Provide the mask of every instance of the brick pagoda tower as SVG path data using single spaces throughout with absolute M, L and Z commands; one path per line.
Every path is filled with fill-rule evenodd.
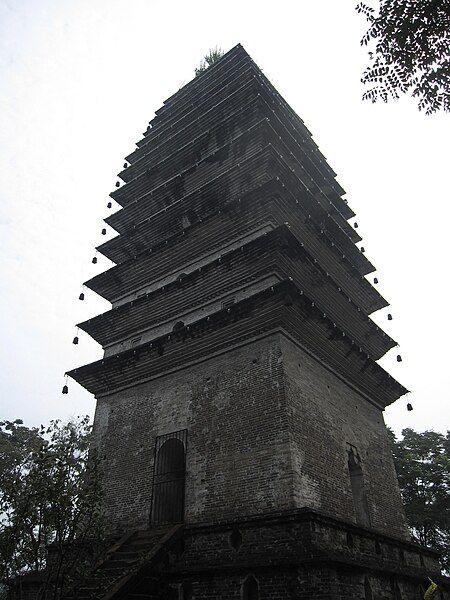
M 117 264 L 85 284 L 113 304 L 111 310 L 78 325 L 104 347 L 104 358 L 68 374 L 96 396 L 95 443 L 104 459 L 106 509 L 110 530 L 126 535 L 90 581 L 80 586 L 78 597 L 166 598 L 189 598 L 283 599 L 288 598 L 415 599 L 438 568 L 435 554 L 410 542 L 381 411 L 407 391 L 375 362 L 397 344 L 370 319 L 370 314 L 388 304 L 364 277 L 375 269 L 356 245 L 361 238 L 347 220 L 355 215 L 342 197 L 344 192 L 301 119 L 290 108 L 240 45 L 164 102 L 119 177 L 126 183 L 110 195 L 123 207 L 105 221 L 120 234 L 97 249 Z

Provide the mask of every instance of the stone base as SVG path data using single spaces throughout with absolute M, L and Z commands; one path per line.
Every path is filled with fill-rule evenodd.
M 422 600 L 431 578 L 440 586 L 434 600 L 450 599 L 450 578 L 441 576 L 437 553 L 413 543 L 381 534 L 373 530 L 335 519 L 310 509 L 299 509 L 237 520 L 174 527 L 176 534 L 168 534 L 156 552 L 146 554 L 143 561 L 130 563 L 130 548 L 124 543 L 116 544 L 108 555 L 109 567 L 119 564 L 126 567 L 115 584 L 94 586 L 93 595 L 87 593 L 96 577 L 95 572 L 77 586 L 70 597 L 97 600 L 321 600 Z M 36 577 L 30 574 L 17 579 L 10 593 L 10 600 L 35 600 L 37 596 Z M 143 530 L 129 535 L 128 544 L 139 544 L 144 538 L 152 535 L 153 530 Z
M 430 577 L 440 585 L 435 599 L 450 598 L 450 578 L 441 577 L 437 553 L 416 544 L 382 535 L 374 531 L 337 520 L 311 510 L 298 511 L 266 515 L 258 518 L 204 525 L 186 526 L 182 545 L 170 554 L 163 569 L 165 581 L 174 589 L 174 597 L 189 599 L 262 599 L 279 600 L 283 599 L 376 600 L 420 600 L 428 586 Z

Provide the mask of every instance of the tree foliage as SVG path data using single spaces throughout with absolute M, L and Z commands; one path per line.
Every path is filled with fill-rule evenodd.
M 88 540 L 96 545 L 100 542 L 102 535 L 101 493 L 98 474 L 99 460 L 89 452 L 90 432 L 89 419 L 85 417 L 63 424 L 59 421 L 52 421 L 48 427 L 30 428 L 24 426 L 21 420 L 0 422 L 0 580 L 10 581 L 17 575 L 32 571 L 42 572 L 47 567 L 48 547 L 52 549 L 51 553 L 52 559 L 51 569 L 46 569 L 46 578 L 43 583 L 47 597 L 66 587 L 76 575 L 83 562 L 81 558 L 82 547 Z
M 362 2 L 357 5 L 356 10 L 365 16 L 369 24 L 369 28 L 361 40 L 361 44 L 370 48 L 369 56 L 370 64 L 364 71 L 361 81 L 369 87 L 362 97 L 375 102 L 380 99 L 387 102 L 389 98 L 398 99 L 400 94 L 410 91 L 413 97 L 417 98 L 419 110 L 425 110 L 427 115 L 439 110 L 450 111 L 450 0 L 380 0 L 379 9 L 377 15 L 373 8 Z
M 200 75 L 208 69 L 212 65 L 216 62 L 224 55 L 224 51 L 220 48 L 216 46 L 215 48 L 209 49 L 208 54 L 204 56 L 204 57 L 200 63 L 199 67 L 195 68 L 195 75 L 196 77 Z
M 402 431 L 403 438 L 398 440 L 392 432 L 393 455 L 408 522 L 414 539 L 421 544 L 436 549 L 441 553 L 443 568 L 448 572 L 450 568 L 450 454 L 450 431 L 446 436 L 433 431 L 427 431 L 420 433 L 408 428 Z

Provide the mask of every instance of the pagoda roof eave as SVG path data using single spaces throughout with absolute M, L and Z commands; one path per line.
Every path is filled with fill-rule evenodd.
M 133 259 L 120 265 L 115 266 L 86 282 L 87 287 L 111 301 L 116 301 L 120 297 L 119 288 L 124 277 L 130 283 L 131 267 L 135 265 L 137 269 L 143 270 L 145 264 L 157 265 L 158 256 L 163 255 L 168 249 L 173 247 L 173 253 L 181 257 L 182 247 L 186 248 L 185 252 L 194 259 L 196 252 L 204 252 L 198 245 L 205 246 L 206 239 L 210 239 L 213 231 L 219 231 L 219 238 L 214 237 L 214 245 L 210 248 L 219 248 L 222 233 L 226 240 L 230 236 L 226 233 L 234 221 L 225 220 L 229 225 L 224 230 L 222 218 L 218 213 L 214 213 L 209 220 L 195 225 L 185 231 L 186 235 L 182 232 L 171 240 L 169 247 L 165 241 L 150 250 L 140 255 L 139 260 Z M 348 289 L 348 295 L 352 297 L 357 293 L 357 304 L 368 314 L 387 306 L 387 302 L 371 284 L 363 277 L 355 272 L 351 285 Z M 208 238 L 200 237 L 200 231 L 205 231 L 206 224 L 214 221 L 213 229 L 208 233 Z M 178 258 L 173 266 L 174 269 L 184 271 L 184 264 Z M 272 209 L 264 208 L 265 223 L 272 213 Z M 305 241 L 305 235 L 298 236 L 294 227 L 290 230 L 299 240 Z M 267 191 L 268 197 L 273 196 L 272 187 L 268 186 Z M 263 221 L 258 220 L 247 229 L 254 228 Z M 270 220 L 276 227 L 277 219 L 272 216 Z M 337 283 L 346 290 L 346 285 Z M 316 256 L 314 252 L 309 251 L 310 254 Z M 245 230 L 241 227 L 238 231 Z M 263 196 L 258 196 L 261 200 Z
M 143 253 L 109 269 L 86 282 L 87 287 L 109 300 L 114 302 L 124 295 L 119 289 L 121 282 L 126 280 L 130 285 L 130 292 L 132 291 L 130 275 L 134 272 L 134 278 L 137 269 L 143 273 L 144 263 L 154 265 L 158 255 L 172 247 L 175 249 L 182 246 L 191 245 L 189 253 L 195 256 L 196 248 L 195 240 L 198 239 L 200 227 L 203 231 L 211 221 L 217 222 L 213 227 L 217 230 L 218 222 L 223 220 L 217 211 L 207 219 L 185 230 L 181 231 L 169 240 L 165 240 Z M 355 270 L 351 280 L 351 285 L 348 289 L 348 295 L 353 297 L 355 293 L 361 298 L 356 302 L 368 313 L 378 310 L 388 305 L 386 301 L 370 283 Z M 272 215 L 271 219 L 274 224 L 279 223 L 280 219 L 272 214 L 274 209 L 263 209 L 267 221 L 268 216 Z M 297 234 L 297 226 L 293 223 L 292 230 L 299 239 L 306 242 L 303 229 Z M 225 229 L 220 229 L 224 239 L 230 236 L 226 232 L 231 226 L 231 221 L 226 219 L 225 223 L 229 223 Z M 273 189 L 268 183 L 267 192 L 268 198 L 273 196 Z M 258 190 L 250 192 L 262 201 L 263 196 L 258 196 Z M 214 248 L 218 246 L 219 238 L 214 238 Z M 317 250 L 309 250 L 309 253 L 317 257 Z M 344 261 L 339 253 L 335 254 L 343 265 Z M 346 285 L 343 280 L 339 285 L 345 289 Z M 318 236 L 315 243 L 319 243 L 322 236 Z M 326 270 L 330 270 L 331 266 L 325 266 Z M 183 268 L 181 263 L 178 268 Z M 293 210 L 296 205 L 292 204 Z M 241 230 L 242 226 L 236 230 Z
M 283 110 L 290 121 L 297 124 L 300 129 L 298 134 L 304 134 L 308 137 L 305 141 L 306 147 L 311 146 L 310 150 L 317 159 L 325 172 L 330 179 L 338 197 L 345 194 L 345 190 L 338 183 L 335 179 L 336 174 L 330 167 L 314 141 L 309 131 L 305 126 L 302 120 L 280 95 L 262 73 L 260 69 L 248 55 L 245 51 L 243 51 L 248 58 L 249 62 L 253 67 L 261 85 L 267 90 L 269 94 L 277 98 L 276 106 L 282 106 Z M 347 204 L 345 200 L 342 200 L 342 210 L 345 218 L 351 218 L 355 214 Z M 146 145 L 150 144 L 153 138 L 150 135 L 143 138 L 142 143 L 138 143 L 138 148 L 135 152 L 139 151 Z M 159 136 L 166 125 L 162 124 L 159 128 L 152 129 L 151 132 Z M 134 158 L 133 153 L 126 157 L 129 161 L 133 162 Z
M 331 237 L 330 242 L 336 242 L 337 246 L 341 246 L 344 253 L 348 255 L 351 263 L 364 275 L 374 271 L 375 267 L 368 260 L 354 245 L 348 231 L 342 228 L 339 222 L 335 221 L 332 214 L 328 214 L 325 208 L 319 204 L 311 195 L 308 189 L 286 163 L 281 155 L 275 147 L 270 144 L 251 156 L 244 163 L 250 165 L 254 161 L 269 160 L 270 155 L 279 163 L 272 176 L 275 177 L 275 172 L 285 179 L 287 191 L 293 186 L 293 194 L 304 194 L 301 205 L 305 212 L 311 211 L 314 216 L 312 221 L 323 222 L 330 231 Z M 185 205 L 188 198 L 194 199 L 206 186 L 202 186 L 191 191 L 174 202 L 168 207 L 160 210 L 151 216 L 143 220 L 149 222 L 154 219 L 179 209 L 180 204 Z M 233 167 L 214 178 L 213 183 L 220 180 L 229 172 L 239 167 Z M 115 214 L 105 220 L 113 228 L 118 218 Z M 101 245 L 97 248 L 101 253 L 110 244 L 119 243 L 110 241 Z M 133 233 L 137 233 L 142 225 L 138 224 L 133 228 Z M 328 232 L 324 231 L 325 235 L 329 237 Z M 135 201 L 136 207 L 139 201 Z M 339 238 L 334 240 L 335 235 Z M 212 185 L 211 181 L 208 185 Z
M 382 409 L 408 391 L 378 365 L 355 347 L 345 335 L 336 336 L 332 322 L 321 314 L 314 304 L 298 292 L 292 282 L 284 282 L 219 312 L 210 318 L 201 319 L 189 328 L 154 340 L 135 349 L 100 360 L 66 373 L 96 395 L 109 393 L 120 387 L 137 384 L 142 377 L 162 375 L 170 369 L 183 367 L 190 359 L 210 356 L 212 350 L 222 345 L 224 351 L 240 339 L 244 341 L 257 332 L 284 330 L 328 368 L 349 382 L 375 404 Z M 213 333 L 224 330 L 220 345 L 218 335 Z
M 286 124 L 281 121 L 279 117 L 267 103 L 261 95 L 253 98 L 241 107 L 238 111 L 226 116 L 211 129 L 203 130 L 197 135 L 197 139 L 204 137 L 206 131 L 210 134 L 223 123 L 233 120 L 242 109 L 257 102 L 264 106 L 261 117 L 271 118 L 271 126 L 277 128 L 277 135 L 282 132 L 283 143 L 291 144 L 291 148 L 285 151 L 289 153 L 293 149 L 302 155 L 302 162 L 311 162 L 310 168 L 314 169 L 318 172 L 314 176 L 308 169 L 304 170 L 304 175 L 312 186 L 316 186 L 321 194 L 325 193 L 321 190 L 323 175 L 319 173 L 318 168 L 311 160 L 308 151 L 295 138 L 293 133 L 287 129 Z M 344 220 L 355 214 L 349 215 L 347 202 L 341 198 L 334 187 L 335 179 L 326 183 L 328 190 L 325 194 L 337 215 L 340 215 L 343 221 L 340 226 L 347 226 L 347 233 L 352 236 L 353 241 L 360 241 L 358 233 L 348 226 Z M 128 189 L 135 196 L 129 185 L 135 185 L 140 181 L 145 181 L 145 166 L 135 174 L 136 165 L 148 155 L 144 155 L 134 164 L 123 172 L 127 177 L 127 185 L 112 192 L 111 196 L 123 206 L 128 205 L 121 198 Z M 195 141 L 190 138 L 182 144 L 178 144 L 171 154 L 165 155 L 158 163 L 152 163 L 152 168 L 159 172 L 162 165 L 171 161 L 184 149 L 190 149 Z M 162 144 L 171 140 L 173 136 L 169 136 Z M 157 146 L 151 150 L 150 154 L 161 147 Z M 327 197 L 330 193 L 334 197 L 334 201 Z M 130 171 L 135 173 L 134 178 L 129 176 Z M 181 132 L 179 130 L 174 136 L 179 136 Z M 315 179 L 319 177 L 320 183 Z M 300 169 L 300 163 L 296 160 Z
M 162 287 L 157 288 L 136 299 L 131 300 L 84 322 L 78 324 L 78 327 L 90 335 L 103 346 L 123 341 L 124 337 L 120 332 L 123 328 L 118 326 L 125 317 L 129 319 L 139 311 L 139 306 L 151 303 L 145 311 L 145 322 L 149 323 L 147 327 L 156 327 L 159 317 L 153 316 L 154 325 L 150 325 L 149 314 L 154 315 L 155 308 L 153 300 L 162 296 L 163 307 L 169 303 L 173 304 L 172 293 L 177 298 L 183 289 L 183 296 L 191 289 L 195 290 L 197 280 L 203 289 L 208 273 L 223 269 L 223 274 L 218 281 L 215 275 L 207 285 L 211 286 L 209 298 L 226 293 L 231 280 L 235 283 L 251 281 L 276 273 L 279 279 L 292 279 L 299 286 L 300 282 L 306 294 L 310 296 L 317 282 L 315 278 L 321 278 L 322 284 L 316 291 L 317 305 L 325 312 L 329 313 L 346 333 L 353 331 L 354 340 L 374 359 L 378 360 L 390 349 L 398 344 L 386 334 L 343 293 L 329 276 L 308 254 L 289 228 L 284 223 L 267 232 L 263 231 L 259 237 L 248 238 L 241 246 L 230 248 L 205 266 L 200 267 L 184 276 L 182 288 L 176 278 Z M 186 310 L 184 300 L 179 307 L 175 305 L 172 314 L 163 309 L 164 320 L 175 318 L 181 309 Z M 137 335 L 142 331 L 142 319 L 134 324 L 128 332 L 128 339 Z M 240 263 L 245 263 L 246 267 L 239 277 L 236 271 Z M 200 292 L 200 300 L 195 301 L 191 307 L 198 305 L 205 296 L 206 290 Z M 260 260 L 255 258 L 255 253 L 263 253 L 264 258 Z M 116 337 L 112 338 L 108 331 L 114 331 Z M 254 258 L 250 258 L 250 252 Z

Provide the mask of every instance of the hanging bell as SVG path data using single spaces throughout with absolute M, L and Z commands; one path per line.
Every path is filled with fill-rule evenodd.
M 95 255 L 92 260 L 92 263 L 95 264 L 97 263 L 97 258 Z
M 108 209 L 112 208 L 112 203 L 110 202 L 107 203 L 107 207 Z
M 357 229 L 358 228 L 358 224 L 356 221 L 354 224 L 354 228 Z
M 118 180 L 115 185 L 117 189 L 118 188 L 120 187 L 120 183 Z
M 68 386 L 66 385 L 64 385 L 62 389 L 62 394 L 68 394 Z
M 374 278 L 374 284 L 378 284 L 378 278 Z
M 85 297 L 84 293 L 82 291 L 79 296 L 79 300 L 83 301 Z
M 79 341 L 78 335 L 77 337 L 76 335 L 73 339 L 73 342 L 71 342 L 75 345 L 77 345 Z
M 106 228 L 103 228 L 101 232 L 102 235 L 106 235 L 107 231 L 106 233 Z
M 363 247 L 361 247 L 360 250 L 363 254 L 365 252 L 365 248 Z
M 397 362 L 402 362 L 402 358 L 401 355 L 397 355 Z
M 393 319 L 392 314 L 389 313 L 387 316 L 387 319 L 390 321 Z
M 123 166 L 124 169 L 128 168 L 128 164 L 126 163 L 124 163 Z
M 413 409 L 413 407 L 411 403 L 407 403 L 407 409 L 408 411 L 412 411 Z

